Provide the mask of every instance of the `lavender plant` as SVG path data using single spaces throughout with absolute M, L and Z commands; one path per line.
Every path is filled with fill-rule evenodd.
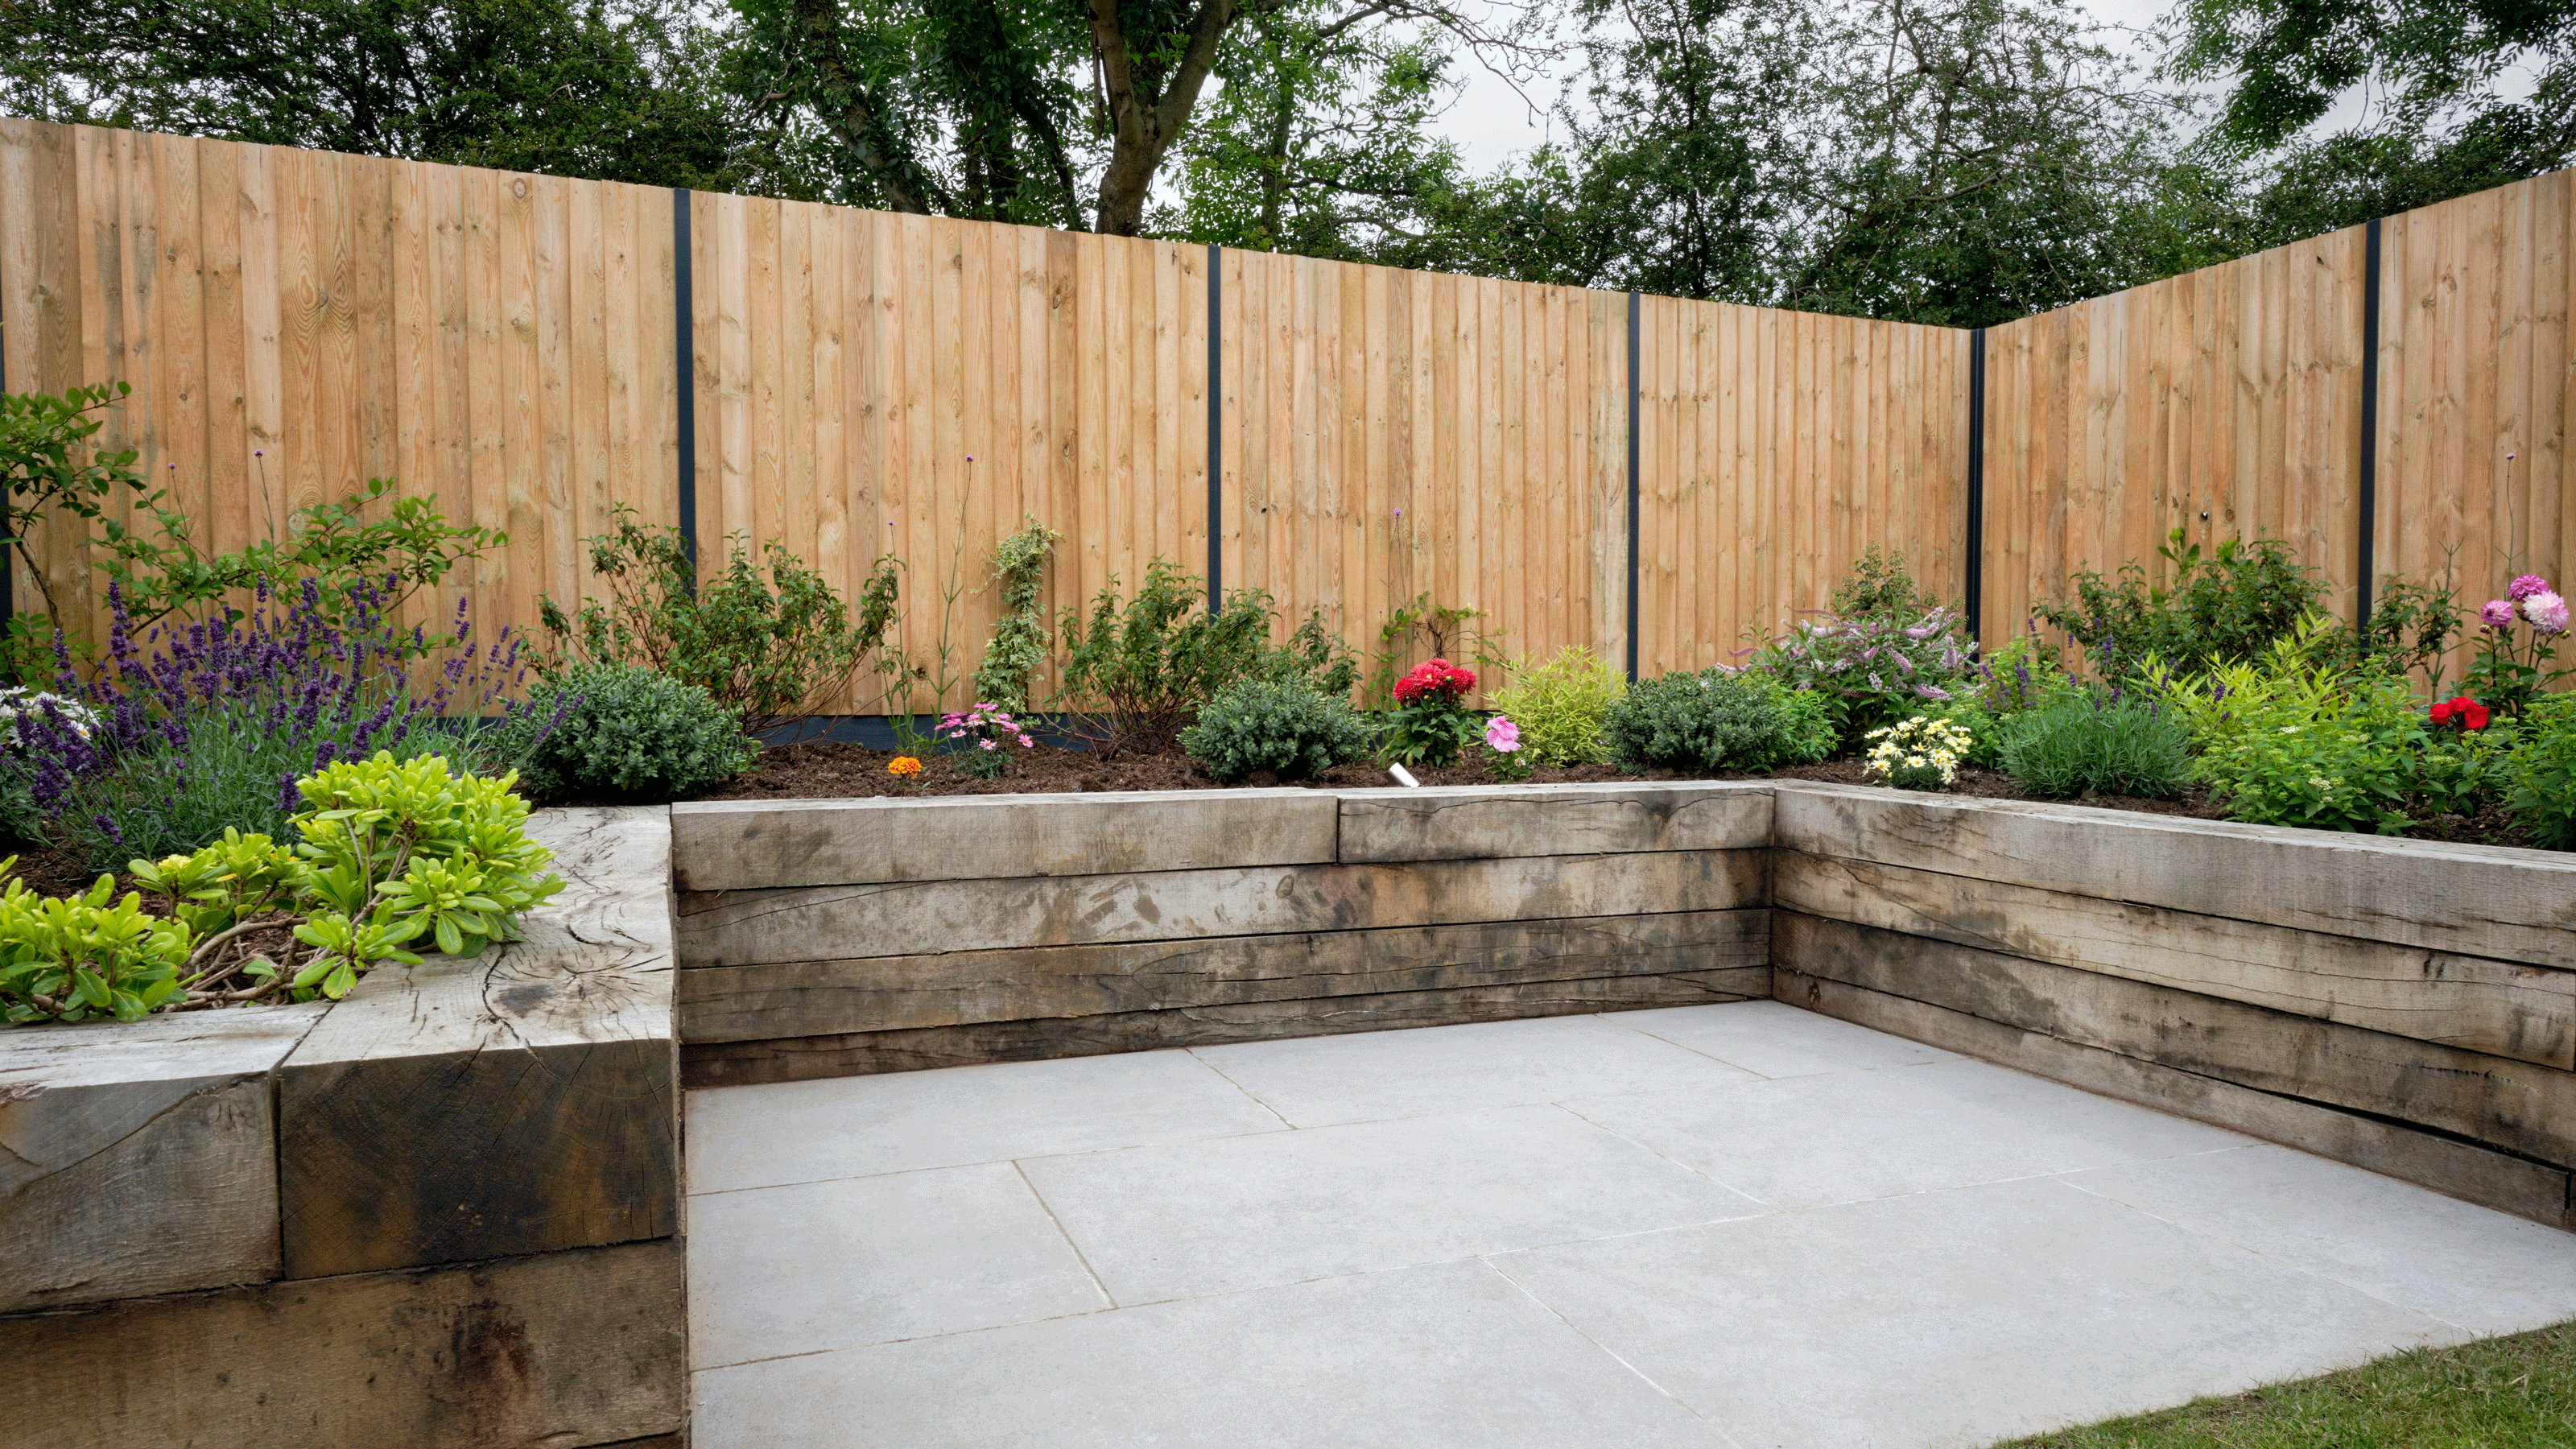
M 129 860 L 186 852 L 221 838 L 226 828 L 281 837 L 299 802 L 295 782 L 338 761 L 445 754 L 494 775 L 518 764 L 496 756 L 501 734 L 473 727 L 521 677 L 518 643 L 506 629 L 489 646 L 476 647 L 462 599 L 452 622 L 456 645 L 434 662 L 420 658 L 432 646 L 424 628 L 404 628 L 390 615 L 399 580 L 357 582 L 335 600 L 309 578 L 288 592 L 257 583 L 251 607 L 229 619 L 135 626 L 120 590 L 111 587 L 108 663 L 85 681 L 58 640 L 55 697 L 36 696 L 17 716 L 18 746 L 0 766 L 24 784 L 43 839 L 101 869 L 121 869 Z

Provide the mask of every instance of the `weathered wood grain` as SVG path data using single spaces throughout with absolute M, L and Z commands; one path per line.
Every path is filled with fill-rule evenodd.
M 841 1034 L 976 1023 L 1627 975 L 1653 975 L 1766 964 L 1768 911 L 1745 910 L 1216 938 L 1182 941 L 962 952 L 682 970 L 678 987 L 682 1040 L 688 1044 Z
M 1783 1002 L 2124 1100 L 2200 1120 L 2422 1185 L 2462 1199 L 2554 1226 L 2576 1229 L 2576 1174 L 2530 1159 L 2290 1095 L 2266 1092 L 1915 999 L 1776 968 L 1775 995 Z
M 665 813 L 656 807 L 542 811 L 531 831 L 552 848 L 569 889 L 523 922 L 527 939 L 469 961 L 435 958 L 417 968 L 382 968 L 364 978 L 287 1059 L 279 1074 L 279 1183 L 285 1276 L 303 1278 L 662 1237 L 678 1231 L 676 1065 Z
M 691 892 L 911 881 L 1070 876 L 1328 862 L 1334 859 L 1337 801 L 1325 791 L 1284 789 L 797 801 L 686 802 L 671 807 L 673 870 L 681 887 Z
M 1589 785 L 1471 786 L 1344 794 L 1340 800 L 1339 861 L 1353 863 L 1760 848 L 1771 843 L 1771 799 L 1766 781 Z
M 2563 1167 L 2576 1165 L 2576 1073 L 2426 1043 L 2159 986 L 1779 909 L 1773 921 L 1773 963 L 1799 973 L 1898 995 L 2267 1092 L 2339 1106 L 2459 1136 Z
M 2576 972 L 2170 910 L 1995 881 L 1780 849 L 1772 855 L 1774 904 L 1811 915 L 1963 944 L 2563 1069 L 2576 1068 Z
M 1764 851 L 1748 850 L 1355 865 L 1286 866 L 994 881 L 935 881 L 681 896 L 679 947 L 682 961 L 693 968 L 907 953 L 928 942 L 961 951 L 1518 920 L 1735 909 L 1765 902 Z
M 2067 805 L 1937 798 L 1907 792 L 1775 781 L 1775 845 L 1799 851 L 2260 922 L 2533 965 L 2576 968 L 2576 856 L 2178 818 Z
M 133 1300 L 85 1309 L 0 1316 L 0 1355 L 17 1368 L 0 1377 L 0 1447 L 19 1449 L 343 1449 L 359 1446 L 411 1449 L 571 1449 L 681 1433 L 685 1424 L 685 1274 L 681 1242 L 666 1240 L 429 1270 L 392 1271 Z
M 278 1276 L 276 1149 L 270 1074 L 322 1015 L 319 1004 L 166 1015 L 132 1023 L 113 1022 L 20 1028 L 0 1036 L 0 1312 L 261 1281 Z
M 1653 976 L 1629 976 L 1460 988 L 957 1025 L 779 1040 L 691 1044 L 684 1049 L 684 1084 L 691 1089 L 827 1078 L 1005 1061 L 1018 1061 L 1495 1020 L 1731 1001 L 1766 996 L 1772 987 L 1769 967 L 1748 966 Z

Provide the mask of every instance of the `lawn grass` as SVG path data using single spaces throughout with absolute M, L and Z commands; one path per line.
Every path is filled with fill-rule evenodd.
M 2323 1377 L 2269 1386 L 2234 1397 L 2206 1399 L 2178 1408 L 2017 1440 L 1996 1449 L 2576 1449 L 2576 1320 L 2556 1327 L 2449 1348 L 2411 1351 Z

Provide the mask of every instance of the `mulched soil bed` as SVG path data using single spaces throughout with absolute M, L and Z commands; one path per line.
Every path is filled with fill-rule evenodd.
M 1103 761 L 1094 754 L 1042 745 L 1015 754 L 1012 773 L 992 781 L 965 775 L 940 756 L 926 757 L 921 774 L 909 782 L 886 772 L 896 753 L 842 742 L 820 741 L 772 747 L 745 773 L 690 798 L 716 800 L 796 799 L 1209 789 L 1229 789 L 1185 756 L 1145 756 Z M 1605 764 L 1535 770 L 1530 783 L 1586 783 L 1625 780 L 1792 778 L 1850 784 L 1871 784 L 1858 759 L 1786 768 L 1768 777 L 1732 772 L 1700 776 L 1658 771 L 1635 775 Z M 2476 817 L 2442 816 L 2418 826 L 2410 837 L 2454 842 L 2530 846 L 2530 833 L 2494 810 Z M 2072 803 L 2152 814 L 2208 819 L 2225 818 L 2206 788 L 2194 787 L 2170 800 L 2091 795 Z M 1255 787 L 1389 787 L 1394 783 L 1383 768 L 1345 764 L 1314 780 L 1286 782 L 1258 773 L 1244 784 Z M 1952 793 L 1979 798 L 2031 799 L 2017 778 L 1996 771 L 1964 768 Z M 1423 785 L 1492 784 L 1482 747 L 1471 747 L 1459 766 L 1414 771 Z

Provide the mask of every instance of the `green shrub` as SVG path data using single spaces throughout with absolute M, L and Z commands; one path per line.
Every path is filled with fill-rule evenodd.
M 1031 706 L 1030 690 L 1037 671 L 1044 664 L 1052 638 L 1043 601 L 1044 573 L 1059 535 L 1031 517 L 1023 530 L 1006 538 L 996 547 L 993 566 L 1004 609 L 972 680 L 979 707 L 1023 712 Z
M 1567 647 L 1554 660 L 1532 667 L 1525 660 L 1515 664 L 1512 683 L 1493 697 L 1494 708 L 1512 721 L 1520 733 L 1521 752 L 1534 766 L 1563 766 L 1605 760 L 1609 752 L 1601 731 L 1609 711 L 1625 695 L 1627 687 L 1623 674 L 1591 649 Z
M 1175 747 L 1180 733 L 1215 692 L 1264 669 L 1273 610 L 1267 593 L 1248 591 L 1229 595 L 1218 613 L 1206 613 L 1201 583 L 1159 558 L 1152 560 L 1133 599 L 1121 602 L 1114 577 L 1095 598 L 1088 618 L 1068 609 L 1060 625 L 1066 652 L 1060 697 L 1064 729 L 1107 759 L 1123 753 L 1164 753 Z
M 1790 746 L 1792 713 L 1778 682 L 1758 672 L 1732 673 L 1715 668 L 1699 672 L 1677 672 L 1635 684 L 1607 714 L 1602 731 L 1614 758 L 1625 768 L 1712 771 L 1722 768 L 1765 769 Z
M 528 809 L 510 780 L 456 774 L 439 756 L 402 761 L 383 751 L 366 761 L 341 761 L 295 783 L 305 808 L 293 817 L 294 845 L 234 830 L 193 853 L 127 863 L 138 884 L 166 900 L 167 915 L 144 912 L 140 891 L 113 902 L 108 875 L 79 897 L 45 900 L 13 880 L 0 895 L 0 1021 L 138 1017 L 157 1009 L 344 996 L 364 971 L 385 961 L 418 964 L 415 947 L 471 958 L 492 942 L 518 939 L 517 916 L 560 891 L 563 881 L 544 872 L 552 856 L 524 833 Z M 288 926 L 288 944 L 261 948 L 243 926 Z
M 2106 696 L 2088 689 L 2067 694 L 2051 704 L 2025 713 L 2012 720 L 2001 754 L 2003 769 L 2021 779 L 2030 792 L 2045 798 L 2071 798 L 2087 791 L 2157 799 L 2177 793 L 2190 772 L 2189 731 L 2174 714 L 2149 698 Z
M 1310 778 L 1336 765 L 1366 757 L 1372 745 L 1370 728 L 1343 696 L 1327 694 L 1300 678 L 1249 678 L 1220 690 L 1179 737 L 1184 750 L 1220 780 L 1234 782 L 1265 769 L 1284 779 Z
M 2212 742 L 2202 752 L 2195 772 L 2217 792 L 2232 818 L 2257 823 L 2399 834 L 2411 823 L 2404 806 L 2417 781 L 2429 723 L 2407 680 L 2370 673 L 2321 681 L 2300 675 L 2263 676 L 2247 690 L 2230 692 L 2215 707 L 2227 711 L 2214 727 L 2205 727 Z
M 2157 551 L 2169 566 L 2170 582 L 2150 583 L 2143 565 L 2133 560 L 2120 566 L 2116 580 L 2088 570 L 2072 576 L 2076 598 L 2040 606 L 2039 617 L 2070 635 L 2093 656 L 2096 670 L 2106 678 L 2118 678 L 2151 654 L 2185 673 L 2252 658 L 2292 632 L 2325 595 L 2327 586 L 2312 569 L 2297 563 L 2291 545 L 2279 539 L 2223 540 L 2209 554 L 2177 528 Z
M 501 729 L 497 747 L 504 758 L 520 758 L 530 788 L 542 798 L 577 793 L 662 800 L 724 780 L 746 768 L 758 751 L 737 717 L 698 685 L 684 683 L 645 665 L 584 662 L 561 671 L 532 690 L 526 709 Z M 550 720 L 554 728 L 531 748 L 521 747 L 521 731 L 532 731 Z
M 2556 850 L 2576 850 L 2576 695 L 2552 694 L 2536 697 L 2527 708 L 2517 745 L 2503 763 L 2506 804 L 2518 820 L 2532 828 L 2541 844 Z
M 830 583 L 774 540 L 764 544 L 769 578 L 764 579 L 743 534 L 730 537 L 727 567 L 715 578 L 699 584 L 693 543 L 671 528 L 638 524 L 630 506 L 618 505 L 611 533 L 587 539 L 594 573 L 608 581 L 609 597 L 582 601 L 577 616 L 568 616 L 550 595 L 540 597 L 541 620 L 555 642 L 547 672 L 560 673 L 578 660 L 596 664 L 643 665 L 703 690 L 754 735 L 809 719 L 871 653 L 880 652 L 896 622 L 899 592 L 895 560 L 881 557 L 862 593 L 856 620 Z
M 1769 769 L 1787 765 L 1818 763 L 1833 757 L 1842 740 L 1838 714 L 1833 698 L 1820 690 L 1793 687 L 1775 677 L 1767 677 L 1784 710 L 1787 725 L 1775 749 L 1765 755 L 1751 756 L 1747 769 Z

